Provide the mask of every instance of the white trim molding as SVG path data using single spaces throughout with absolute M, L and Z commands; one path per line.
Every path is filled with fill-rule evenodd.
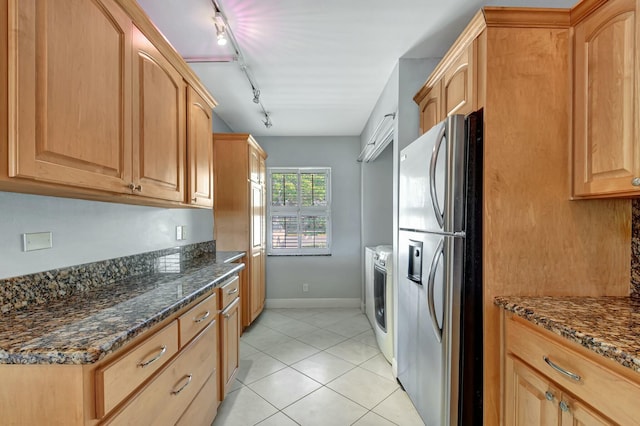
M 285 299 L 266 299 L 265 306 L 268 309 L 293 308 L 360 308 L 361 302 L 360 298 L 289 298 Z

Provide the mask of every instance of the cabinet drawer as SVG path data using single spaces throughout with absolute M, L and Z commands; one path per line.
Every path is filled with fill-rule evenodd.
M 191 340 L 213 320 L 217 315 L 218 302 L 216 292 L 182 315 L 178 319 L 180 336 L 179 334 L 180 347 L 184 346 Z
M 209 378 L 189 407 L 176 424 L 176 426 L 210 425 L 217 414 L 217 408 L 219 403 L 218 398 L 218 391 L 217 374 L 213 373 Z
M 102 417 L 116 406 L 128 395 L 158 370 L 178 352 L 178 323 L 174 321 L 154 334 L 136 347 L 108 365 L 96 370 L 96 413 L 98 418 Z
M 164 425 L 174 425 L 215 370 L 217 343 L 217 323 L 214 321 L 193 341 L 153 380 L 139 393 L 132 400 L 121 412 L 107 422 L 109 424 L 141 425 L 146 424 L 157 426 Z
M 530 326 L 510 318 L 506 323 L 506 344 L 507 352 L 518 357 L 557 383 L 569 392 L 584 401 L 615 421 L 624 424 L 637 424 L 640 413 L 638 406 L 637 398 L 640 393 L 640 383 L 635 382 L 593 360 L 558 341 L 553 340 L 556 336 L 546 336 L 546 330 L 537 330 Z M 561 368 L 581 377 L 571 378 L 555 369 L 545 361 L 545 357 L 552 363 Z M 601 357 L 594 352 L 594 357 Z M 602 361 L 607 362 L 606 358 L 602 357 Z
M 239 280 L 238 276 L 235 276 L 227 281 L 227 282 L 220 287 L 221 301 L 219 308 L 223 309 L 227 306 L 237 298 L 239 294 Z

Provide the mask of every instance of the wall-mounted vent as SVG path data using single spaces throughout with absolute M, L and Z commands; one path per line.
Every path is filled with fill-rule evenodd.
M 357 159 L 358 162 L 363 162 L 367 163 L 375 160 L 393 139 L 394 133 L 394 124 L 396 113 L 394 112 L 384 115 L 383 117 L 376 127 L 361 153 Z

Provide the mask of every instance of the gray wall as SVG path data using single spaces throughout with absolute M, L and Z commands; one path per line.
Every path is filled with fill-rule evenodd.
M 213 132 L 218 133 L 232 133 L 233 131 L 224 120 L 221 119 L 214 111 L 212 115 L 212 124 Z
M 0 246 L 0 278 L 5 278 L 106 259 L 211 240 L 213 236 L 213 219 L 211 209 L 169 209 L 20 194 L 0 192 L 0 234 L 2 238 Z M 22 252 L 22 233 L 53 231 L 53 248 L 29 252 Z M 175 241 L 175 227 L 179 225 L 186 225 L 187 239 L 183 241 Z
M 356 160 L 360 151 L 360 139 L 356 137 L 258 137 L 258 141 L 268 154 L 267 167 L 323 167 L 327 166 L 332 168 L 332 256 L 268 256 L 266 265 L 267 299 L 326 298 L 360 298 L 361 269 L 360 262 L 360 168 Z M 309 283 L 309 292 L 302 293 L 302 283 Z

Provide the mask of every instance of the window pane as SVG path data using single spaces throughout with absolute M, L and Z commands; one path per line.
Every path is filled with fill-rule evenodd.
M 324 216 L 301 216 L 302 235 L 301 244 L 302 248 L 327 248 L 327 218 Z
M 295 207 L 298 206 L 298 177 L 297 173 L 272 173 L 272 197 L 271 206 L 291 206 Z
M 272 241 L 272 247 L 275 249 L 287 249 L 289 248 L 294 249 L 298 248 L 298 228 L 297 217 L 293 216 L 272 216 L 272 231 L 271 235 Z
M 301 173 L 301 197 L 302 206 L 306 207 L 313 206 L 327 206 L 327 201 L 326 193 L 327 187 L 327 183 L 326 174 L 322 173 Z

